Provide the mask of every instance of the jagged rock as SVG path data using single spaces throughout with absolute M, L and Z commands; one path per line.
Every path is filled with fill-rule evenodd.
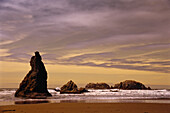
M 71 80 L 69 82 L 61 87 L 60 92 L 61 94 L 66 93 L 78 94 L 81 93 L 86 92 L 88 91 L 84 88 L 82 88 L 78 89 L 77 85 Z
M 16 91 L 15 96 L 16 97 L 35 98 L 46 98 L 48 96 L 53 96 L 48 92 L 47 87 L 47 73 L 44 65 L 42 61 L 41 61 L 42 59 L 39 53 L 40 52 L 35 52 L 35 56 L 32 56 L 30 63 L 31 69 L 24 79 L 20 84 L 20 86 L 18 90 Z
M 90 89 L 110 89 L 110 86 L 108 84 L 104 83 L 90 83 L 86 85 L 85 88 Z
M 57 92 L 60 92 L 60 88 L 58 87 L 57 86 L 54 90 Z
M 89 92 L 86 88 L 79 88 L 78 91 L 80 93 Z
M 110 85 L 110 89 L 113 89 L 115 87 L 111 86 Z
M 151 90 L 151 87 L 146 88 L 149 90 Z
M 145 85 L 139 82 L 132 80 L 126 80 L 126 81 L 118 83 L 119 84 L 115 84 L 114 88 L 117 89 L 152 89 L 149 87 L 147 88 Z

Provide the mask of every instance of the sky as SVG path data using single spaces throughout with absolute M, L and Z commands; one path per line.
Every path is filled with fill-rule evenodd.
M 136 80 L 148 85 L 170 85 L 170 5 L 170 0 L 0 0 L 0 87 L 18 87 L 19 84 L 30 69 L 29 62 L 31 57 L 35 51 L 39 51 L 42 57 L 48 72 L 48 87 L 55 87 L 60 86 L 71 79 L 76 82 L 80 87 L 90 82 L 104 82 L 115 85 L 114 84 L 128 79 Z

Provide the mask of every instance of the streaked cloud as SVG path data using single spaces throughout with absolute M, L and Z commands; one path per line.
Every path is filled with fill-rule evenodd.
M 53 64 L 71 65 L 92 66 L 110 68 L 114 68 L 134 70 L 152 71 L 166 73 L 170 73 L 170 31 L 169 33 L 170 25 L 170 1 L 168 0 L 108 0 L 41 0 L 0 0 L 0 48 L 9 51 L 0 56 L 0 60 L 3 61 L 28 62 L 32 52 L 38 50 L 43 53 L 43 57 L 48 63 Z

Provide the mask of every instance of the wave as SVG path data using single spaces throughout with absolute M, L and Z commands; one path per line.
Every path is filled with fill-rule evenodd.
M 127 102 L 128 99 L 128 102 L 138 102 L 138 100 L 142 100 L 141 103 L 144 100 L 148 102 L 148 100 L 155 100 L 154 102 L 169 103 L 170 103 L 170 91 L 165 89 L 159 90 L 129 90 L 111 89 L 94 90 L 92 89 L 87 90 L 90 92 L 86 92 L 81 94 L 60 94 L 60 92 L 57 92 L 53 89 L 48 89 L 49 91 L 52 95 L 52 97 L 45 99 L 27 99 L 15 98 L 14 96 L 16 89 L 1 89 L 0 92 L 0 105 L 5 102 L 13 102 L 14 104 L 18 102 L 19 103 L 23 103 L 20 101 L 48 101 L 54 103 L 62 102 L 66 102 L 70 101 L 73 102 L 77 101 L 89 102 Z M 159 102 L 158 100 L 159 98 Z M 162 101 L 163 100 L 165 101 Z

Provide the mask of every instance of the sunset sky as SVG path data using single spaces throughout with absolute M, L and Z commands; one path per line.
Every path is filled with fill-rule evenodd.
M 57 87 L 62 85 L 71 79 L 76 82 L 80 87 L 90 82 L 105 82 L 111 85 L 129 79 L 136 80 L 148 85 L 166 85 L 170 85 L 170 0 L 0 0 L 0 87 L 17 87 L 30 69 L 29 61 L 35 51 L 39 51 L 42 56 L 44 62 L 48 73 L 48 87 Z

